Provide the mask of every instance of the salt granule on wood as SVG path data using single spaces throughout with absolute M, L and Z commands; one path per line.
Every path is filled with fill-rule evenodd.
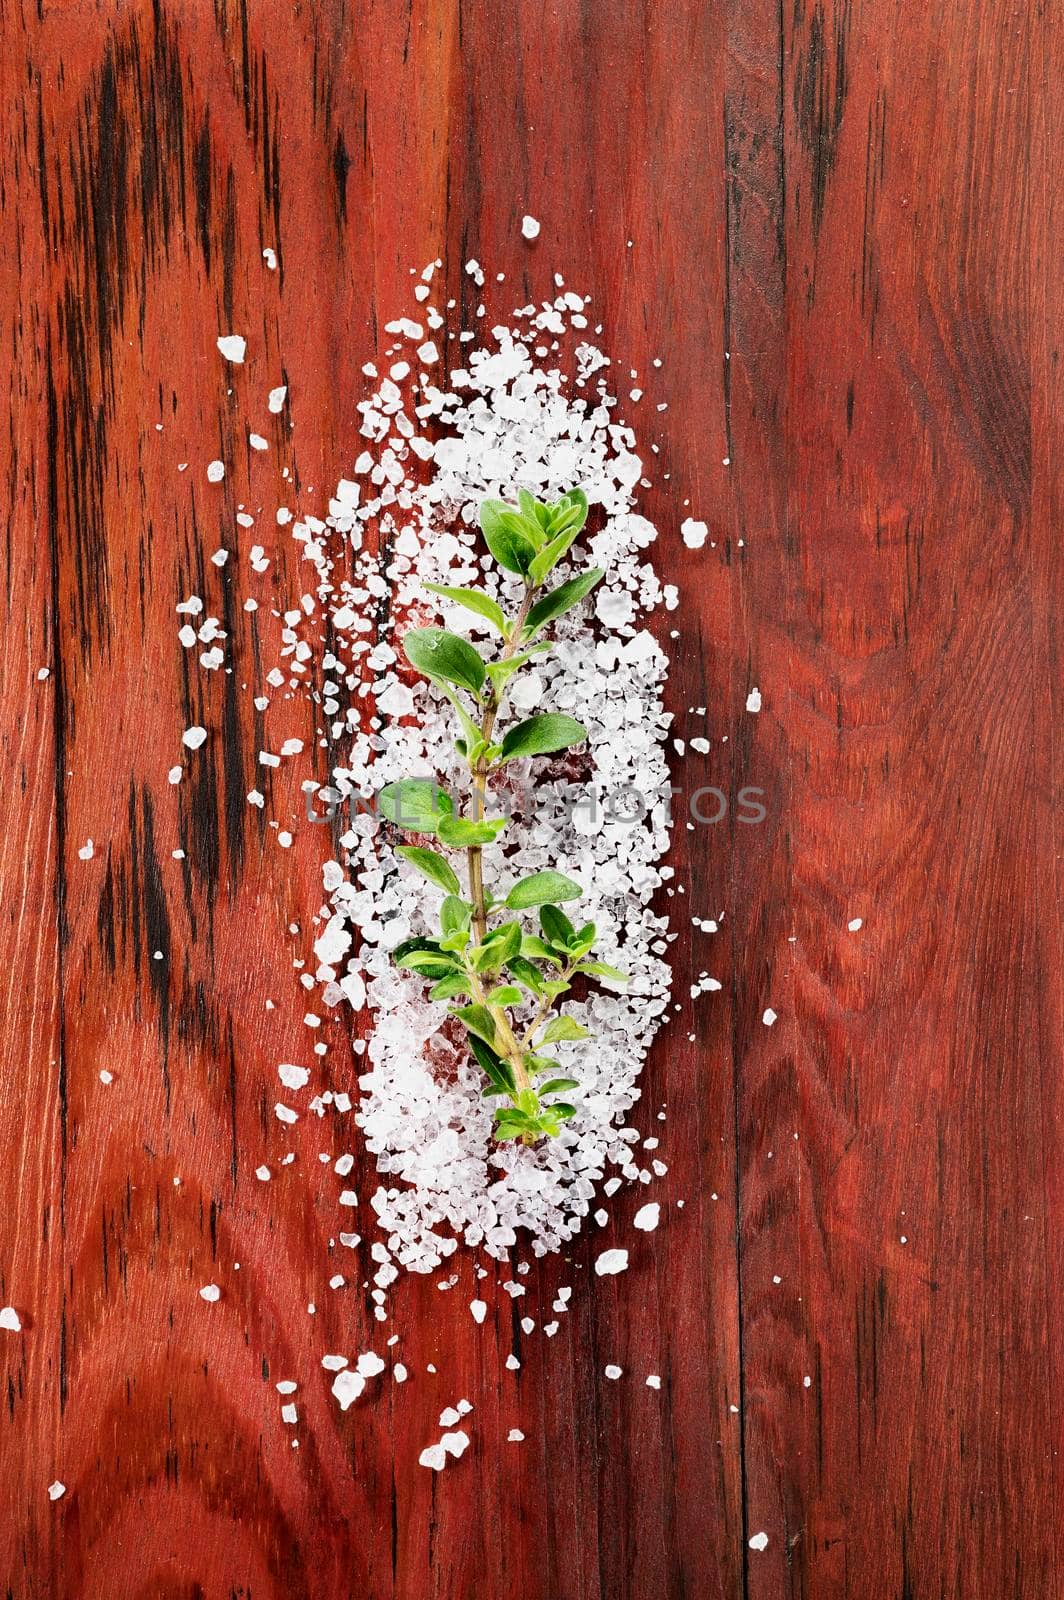
M 232 334 L 217 337 L 217 347 L 225 359 L 234 364 L 243 364 L 246 350 L 246 341 L 241 335 Z

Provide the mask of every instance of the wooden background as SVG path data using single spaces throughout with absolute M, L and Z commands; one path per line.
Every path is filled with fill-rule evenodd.
M 1061 16 L 1041 0 L 329 0 L 0 0 L 3 676 L 0 914 L 2 1195 L 0 1301 L 19 1308 L 25 1331 L 1 1334 L 0 1577 L 12 1597 L 677 1600 L 1049 1600 L 1060 1593 L 1062 1290 L 1059 533 Z M 262 537 L 233 530 L 237 502 L 275 506 L 287 465 L 293 506 L 316 512 L 356 454 L 360 369 L 409 297 L 408 267 L 441 256 L 449 289 L 469 306 L 468 255 L 508 275 L 489 303 L 503 313 L 558 271 L 593 297 L 610 349 L 645 376 L 644 429 L 662 442 L 647 510 L 666 530 L 655 560 L 682 588 L 670 705 L 708 705 L 715 744 L 682 778 L 765 788 L 768 822 L 677 834 L 679 1015 L 655 1047 L 638 1120 L 648 1134 L 665 1099 L 666 1222 L 621 1279 L 595 1281 L 587 1267 L 604 1241 L 629 1243 L 637 1194 L 618 1196 L 611 1225 L 530 1274 L 530 1300 L 573 1283 L 572 1309 L 552 1343 L 518 1332 L 491 1274 L 485 1327 L 471 1323 L 472 1260 L 453 1293 L 404 1281 L 388 1326 L 414 1376 L 340 1415 L 319 1355 L 383 1346 L 364 1290 L 327 1291 L 337 1182 L 317 1158 L 339 1135 L 306 1117 L 290 1139 L 272 1117 L 276 1062 L 305 1047 L 295 961 L 308 957 L 328 830 L 302 828 L 296 779 L 273 775 L 269 814 L 296 823 L 291 852 L 245 800 L 263 735 L 250 701 L 276 649 L 265 607 L 309 587 L 290 550 L 259 580 L 257 620 L 209 554 Z M 203 674 L 176 645 L 174 602 L 193 589 L 222 617 L 236 673 Z M 440 1408 L 472 1398 L 474 1448 L 439 1477 L 416 1465 Z M 166 783 L 188 721 L 212 731 L 183 785 Z M 349 1040 L 334 1020 L 325 1070 L 338 1089 L 354 1084 Z M 270 710 L 269 739 L 314 732 L 303 701 Z M 717 542 L 696 556 L 677 537 L 685 496 Z M 248 336 L 249 362 L 226 373 L 213 341 L 230 329 Z M 299 1380 L 296 1450 L 273 1384 Z M 261 1185 L 253 1169 L 293 1143 L 300 1159 Z M 724 990 L 688 1006 L 690 975 L 709 967 Z M 690 931 L 685 912 L 725 916 L 716 937 Z M 266 388 L 288 380 L 285 415 L 265 417 Z M 231 463 L 220 490 L 202 472 L 213 454 Z M 532 249 L 518 235 L 526 209 L 544 224 Z M 249 458 L 247 427 L 268 433 L 270 452 Z

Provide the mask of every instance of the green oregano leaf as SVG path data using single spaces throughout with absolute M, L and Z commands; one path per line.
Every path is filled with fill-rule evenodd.
M 576 931 L 567 917 L 553 905 L 546 904 L 539 909 L 539 922 L 545 938 L 550 945 L 567 951 L 570 941 L 576 937 Z
M 441 821 L 451 815 L 453 807 L 450 795 L 433 781 L 425 779 L 405 779 L 386 785 L 378 794 L 378 804 L 381 814 L 388 820 L 412 832 L 435 834 Z
M 461 1021 L 470 1033 L 485 1041 L 488 1045 L 494 1045 L 496 1031 L 494 1020 L 486 1007 L 480 1004 L 472 1004 L 462 1007 L 451 1007 L 451 1013 Z
M 480 590 L 446 586 L 426 582 L 425 587 L 432 592 L 459 605 L 489 621 L 504 638 L 508 635 L 504 612 L 496 601 Z
M 538 1045 L 545 1045 L 553 1042 L 584 1039 L 591 1036 L 589 1031 L 571 1017 L 563 1014 L 552 1018 L 539 1038 Z
M 521 880 L 511 888 L 506 898 L 506 905 L 512 909 L 522 909 L 580 898 L 583 893 L 581 886 L 566 875 L 555 871 L 548 870 L 533 874 Z
M 604 577 L 604 569 L 594 568 L 567 581 L 537 601 L 529 611 L 525 626 L 525 637 L 530 638 L 544 625 L 560 616 L 581 602 Z
M 448 817 L 441 819 L 437 832 L 442 843 L 455 848 L 465 848 L 492 843 L 506 825 L 507 818 L 485 819 L 477 822 L 464 818 Z
M 537 553 L 537 546 L 521 528 L 520 520 L 512 516 L 503 502 L 485 499 L 480 508 L 480 524 L 489 550 L 500 566 L 509 571 L 526 575 Z
M 456 895 L 460 893 L 460 883 L 454 871 L 446 859 L 434 851 L 423 847 L 401 845 L 396 847 L 396 853 L 408 861 L 427 879 L 450 894 Z
M 408 631 L 402 641 L 403 650 L 410 664 L 418 671 L 432 678 L 442 678 L 459 686 L 478 696 L 485 677 L 485 664 L 478 651 L 467 641 L 445 629 L 434 627 L 425 627 Z
M 502 742 L 502 761 L 556 752 L 586 740 L 586 730 L 580 722 L 565 714 L 547 713 L 529 718 L 517 724 L 506 733 Z

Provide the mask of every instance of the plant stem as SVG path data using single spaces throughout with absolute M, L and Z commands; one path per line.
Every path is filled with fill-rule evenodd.
M 470 900 L 473 908 L 472 923 L 478 942 L 483 942 L 487 932 L 487 914 L 483 878 L 483 847 L 477 845 L 468 847 L 467 856 Z M 532 1088 L 524 1063 L 523 1053 L 514 1036 L 503 1010 L 498 1007 L 490 1007 L 497 1037 L 502 1047 L 502 1053 L 511 1064 L 519 1094 Z M 519 610 L 499 660 L 505 662 L 513 656 L 519 646 L 524 625 L 533 601 L 534 585 L 526 582 L 524 594 Z M 486 756 L 482 753 L 472 765 L 473 790 L 471 815 L 474 822 L 481 820 L 484 816 L 488 767 Z M 485 744 L 490 743 L 500 705 L 500 691 L 493 686 L 484 708 L 480 728 L 481 737 Z

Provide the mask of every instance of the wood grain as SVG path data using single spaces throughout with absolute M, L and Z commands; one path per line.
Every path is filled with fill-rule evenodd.
M 0 1576 L 12 1597 L 238 1596 L 626 1600 L 1049 1600 L 1061 1592 L 1062 1102 L 1060 742 L 1060 18 L 1043 5 L 660 0 L 323 0 L 6 2 L 0 5 L 0 321 L 5 359 L 0 936 L 3 959 L 1 1300 L 19 1309 L 25 1331 L 1 1334 Z M 319 511 L 357 452 L 361 371 L 409 294 L 409 267 L 433 259 L 468 314 L 470 254 L 508 276 L 484 292 L 492 312 L 549 292 L 551 269 L 591 296 L 608 346 L 647 390 L 639 427 L 659 444 L 646 510 L 666 530 L 655 560 L 681 591 L 669 705 L 689 735 L 688 708 L 707 705 L 713 745 L 675 780 L 764 790 L 767 821 L 676 832 L 676 1014 L 648 1064 L 639 1126 L 662 1134 L 668 1222 L 618 1281 L 588 1274 L 601 1242 L 626 1241 L 638 1196 L 619 1196 L 612 1223 L 529 1274 L 530 1299 L 575 1286 L 557 1339 L 524 1338 L 492 1274 L 486 1326 L 471 1324 L 472 1259 L 452 1294 L 404 1281 L 390 1321 L 414 1380 L 341 1416 L 319 1356 L 380 1343 L 365 1290 L 329 1291 L 337 1216 L 332 1124 L 275 1124 L 274 1064 L 306 1052 L 297 962 L 308 957 L 329 830 L 304 828 L 296 778 L 256 768 L 264 727 L 251 702 L 278 642 L 270 615 L 309 585 L 283 539 L 249 616 L 232 573 L 209 563 L 223 541 L 247 558 L 236 506 L 273 507 L 287 467 L 294 510 Z M 206 675 L 179 658 L 173 604 L 193 590 L 222 618 L 236 672 Z M 442 1406 L 475 1401 L 475 1448 L 440 1477 L 416 1465 Z M 336 1088 L 354 1088 L 352 1041 L 334 1018 L 324 1067 Z M 269 735 L 314 738 L 309 706 L 297 699 L 270 708 Z M 181 786 L 166 781 L 191 721 L 212 734 Z M 299 1449 L 280 1422 L 276 1381 L 298 1378 Z M 714 539 L 696 558 L 676 532 L 688 502 Z M 216 334 L 246 333 L 247 366 L 220 371 Z M 708 967 L 724 989 L 688 1003 L 691 978 Z M 282 852 L 267 819 L 289 816 L 297 844 Z M 284 414 L 264 417 L 265 390 L 289 383 Z M 231 465 L 210 493 L 201 466 L 215 454 Z M 244 803 L 252 783 L 269 784 L 267 817 Z M 543 223 L 534 249 L 518 233 L 526 209 Z

